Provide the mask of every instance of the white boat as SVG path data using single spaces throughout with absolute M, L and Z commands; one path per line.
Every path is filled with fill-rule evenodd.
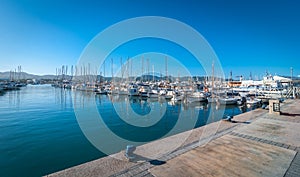
M 248 98 L 246 102 L 248 104 L 246 105 L 250 107 L 251 106 L 257 106 L 261 104 L 261 99 L 257 98 Z
M 167 90 L 165 89 L 161 89 L 159 92 L 159 96 L 165 96 L 167 94 Z
M 178 95 L 180 96 L 173 95 L 173 98 L 172 96 L 171 101 L 176 102 L 182 101 L 184 98 L 184 96 L 182 95 Z
M 118 92 L 119 95 L 128 95 L 128 89 L 123 87 L 121 87 Z
M 140 96 L 143 97 L 148 97 L 149 87 L 148 85 L 141 85 L 138 90 Z
M 230 105 L 234 105 L 237 104 L 238 99 L 236 98 L 219 98 L 218 100 L 220 104 Z
M 172 99 L 175 94 L 176 97 L 176 94 L 174 90 L 170 89 L 168 89 L 166 95 L 165 94 L 165 99 Z
M 207 101 L 207 98 L 204 93 L 200 92 L 195 92 L 193 93 L 187 97 L 187 101 L 188 103 L 197 102 L 203 102 Z
M 265 96 L 272 98 L 280 98 L 284 96 L 285 95 L 287 95 L 288 91 L 286 89 L 270 88 L 268 89 L 264 88 L 260 90 L 259 89 L 258 93 Z
M 119 94 L 119 91 L 117 87 L 113 89 L 111 89 L 111 94 Z
M 106 94 L 111 94 L 112 90 L 111 92 L 111 86 L 109 85 L 105 85 L 104 90 L 108 93 Z
M 101 88 L 98 88 L 95 90 L 96 94 L 107 94 L 107 90 L 103 87 L 99 87 Z
M 149 90 L 148 95 L 149 98 L 158 98 L 159 96 L 158 90 L 154 89 L 150 89 L 152 90 Z
M 119 88 L 118 93 L 120 95 L 128 95 L 128 89 L 126 85 L 127 84 L 121 83 Z
M 129 84 L 128 92 L 128 96 L 138 96 L 139 94 L 138 90 L 138 86 L 133 84 L 131 84 L 130 86 Z

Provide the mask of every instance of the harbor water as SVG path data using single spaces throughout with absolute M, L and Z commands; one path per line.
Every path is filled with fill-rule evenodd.
M 184 113 L 187 122 L 190 119 L 196 119 L 193 128 L 202 126 L 208 123 L 222 119 L 226 115 L 236 115 L 249 110 L 251 108 L 246 108 L 242 109 L 237 106 L 227 106 L 223 108 L 218 108 L 216 104 L 196 103 L 186 105 L 182 103 L 176 103 L 164 100 L 154 100 L 137 97 L 132 97 L 117 95 L 97 95 L 92 92 L 83 92 L 51 87 L 50 85 L 29 85 L 18 90 L 6 92 L 5 94 L 0 96 L 0 176 L 41 176 L 103 157 L 106 155 L 91 144 L 82 131 L 78 123 L 74 110 L 74 96 L 79 100 L 82 108 L 88 107 L 88 102 L 95 102 L 98 111 L 106 125 L 113 132 L 122 138 L 137 142 L 149 142 L 163 137 L 172 130 L 178 119 L 179 114 Z M 127 115 L 129 106 L 137 114 L 143 116 L 148 119 L 154 119 L 154 117 L 147 116 L 153 108 L 161 110 L 161 119 L 154 124 L 148 127 L 140 127 L 131 125 L 122 119 L 122 115 Z M 187 130 L 191 127 L 181 127 L 172 133 L 179 133 Z M 114 151 L 117 152 L 125 149 L 127 145 L 114 147 Z M 216 113 L 214 120 L 208 119 L 212 108 Z M 217 112 L 222 109 L 222 115 Z

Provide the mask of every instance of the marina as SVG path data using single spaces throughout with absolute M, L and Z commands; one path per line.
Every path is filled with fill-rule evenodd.
M 41 177 L 63 177 L 67 176 L 82 177 L 200 177 L 300 177 L 300 61 L 299 45 L 300 37 L 300 2 L 294 0 L 262 1 L 187 0 L 139 1 L 126 0 L 94 1 L 31 1 L 5 0 L 0 2 L 0 37 L 0 177 Z
M 78 125 L 74 111 L 74 97 L 80 100 L 80 105 L 84 107 L 89 107 L 89 103 L 93 100 L 95 100 L 97 108 L 103 119 L 113 132 L 124 138 L 133 140 L 140 143 L 137 145 L 143 145 L 143 142 L 148 142 L 166 137 L 165 134 L 173 128 L 180 114 L 185 115 L 187 120 L 191 118 L 195 118 L 193 126 L 182 126 L 167 136 L 173 136 L 214 122 L 241 114 L 261 107 L 268 108 L 266 102 L 271 98 L 289 100 L 282 95 L 273 98 L 268 95 L 266 101 L 262 102 L 262 95 L 256 97 L 252 95 L 247 97 L 242 97 L 238 94 L 232 94 L 232 88 L 224 88 L 214 92 L 209 88 L 203 87 L 199 89 L 197 85 L 204 85 L 198 82 L 190 85 L 186 82 L 181 83 L 141 82 L 129 83 L 131 84 L 120 86 L 113 86 L 109 82 L 103 87 L 76 88 L 72 86 L 54 85 L 39 85 L 23 84 L 22 87 L 16 85 L 9 89 L 4 87 L 11 84 L 2 84 L 3 89 L 3 93 L 0 97 L 1 123 L 1 128 L 5 133 L 0 136 L 7 144 L 0 148 L 2 159 L 7 159 L 0 164 L 6 169 L 3 173 L 10 176 L 18 176 L 22 173 L 27 173 L 31 176 L 37 176 L 44 175 L 100 158 L 105 158 L 106 154 L 100 152 L 88 142 Z M 153 117 L 147 115 L 153 110 L 161 112 L 162 119 L 154 126 L 144 129 L 129 128 L 126 122 L 120 121 L 120 115 L 128 114 L 128 106 L 140 115 L 144 115 L 153 120 Z M 113 148 L 113 153 L 117 153 L 123 150 L 127 144 L 124 144 Z M 215 119 L 208 119 L 212 110 Z M 13 170 L 8 167 L 20 167 L 19 170 Z M 33 157 L 38 157 L 40 153 L 44 154 L 42 159 Z M 51 168 L 46 164 L 52 163 Z M 31 161 L 25 165 L 24 161 Z M 115 90 L 111 88 L 124 88 Z M 57 161 L 58 158 L 66 160 Z M 131 116 L 126 118 L 130 120 Z M 163 113 L 164 108 L 167 110 Z

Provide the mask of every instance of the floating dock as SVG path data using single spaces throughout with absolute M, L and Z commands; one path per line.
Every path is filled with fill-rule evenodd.
M 189 134 L 188 137 L 182 145 L 170 153 L 160 155 L 159 158 L 153 159 L 141 158 L 135 161 L 128 161 L 122 152 L 93 161 L 48 175 L 49 176 L 136 176 L 192 176 L 229 176 L 233 177 L 238 176 L 265 176 L 269 177 L 278 176 L 287 177 L 300 176 L 300 134 L 299 130 L 300 124 L 300 100 L 295 99 L 293 100 L 287 100 L 280 105 L 281 114 L 270 114 L 268 110 L 258 109 L 242 114 L 235 116 L 232 122 L 226 121 L 215 122 L 205 126 L 146 144 L 137 148 L 137 152 L 148 150 L 148 154 L 153 154 L 158 149 L 167 149 L 175 145 L 176 141 Z

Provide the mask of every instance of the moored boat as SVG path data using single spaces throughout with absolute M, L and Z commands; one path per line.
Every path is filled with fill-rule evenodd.
M 238 99 L 236 98 L 219 98 L 218 100 L 220 104 L 230 105 L 234 105 L 237 104 Z
M 200 92 L 196 92 L 192 93 L 189 97 L 188 95 L 187 100 L 188 103 L 197 102 L 203 102 L 207 101 L 207 98 L 204 93 Z

